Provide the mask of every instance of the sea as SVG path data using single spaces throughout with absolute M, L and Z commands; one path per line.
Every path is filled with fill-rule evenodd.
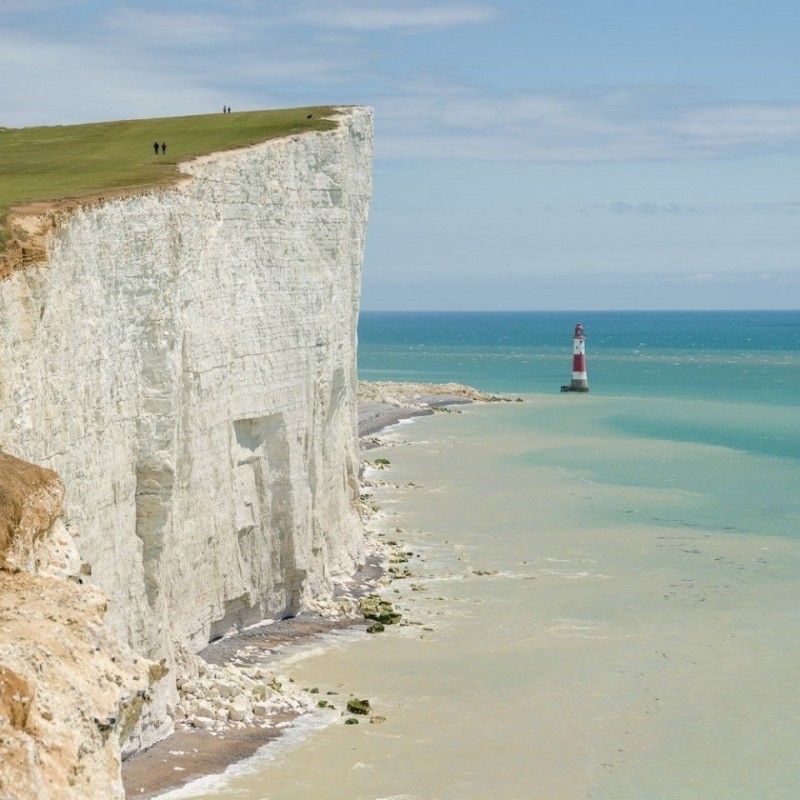
M 300 686 L 316 689 L 328 704 L 247 762 L 167 796 L 263 800 L 798 800 L 800 790 L 800 311 L 761 312 L 362 313 L 359 325 L 359 377 L 368 380 L 459 382 L 505 396 L 509 401 L 466 405 L 394 426 L 383 434 L 383 446 L 364 455 L 390 462 L 365 474 L 383 484 L 364 490 L 377 509 L 373 534 L 401 548 L 400 577 L 381 591 L 403 614 L 402 623 L 374 636 L 350 630 L 286 653 L 280 668 Z M 584 326 L 589 393 L 560 393 L 571 377 L 572 334 L 577 321 Z M 345 726 L 341 708 L 349 696 L 370 700 L 374 721 Z

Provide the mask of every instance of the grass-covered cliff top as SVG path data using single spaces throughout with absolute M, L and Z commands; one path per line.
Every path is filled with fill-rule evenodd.
M 0 256 L 10 244 L 9 213 L 13 208 L 36 203 L 72 200 L 169 184 L 179 178 L 178 163 L 200 155 L 239 147 L 310 130 L 327 130 L 336 126 L 329 118 L 334 112 L 333 107 L 310 107 L 285 110 L 221 113 L 183 117 L 120 121 L 79 125 L 23 128 L 19 129 L 0 128 Z M 155 141 L 168 144 L 166 153 L 155 155 L 153 146 Z

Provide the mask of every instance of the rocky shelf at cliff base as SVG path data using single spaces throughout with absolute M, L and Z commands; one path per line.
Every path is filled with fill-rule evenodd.
M 363 445 L 369 444 L 366 438 L 401 420 L 445 410 L 450 406 L 474 402 L 510 402 L 511 398 L 482 391 L 459 383 L 432 384 L 428 383 L 373 381 L 358 381 L 358 431 Z M 522 398 L 515 398 L 520 403 Z
M 371 608 L 379 606 L 385 612 L 392 612 L 391 603 L 380 601 L 375 593 L 392 583 L 391 565 L 399 548 L 377 537 L 370 521 L 379 515 L 366 504 L 362 504 L 367 536 L 365 543 L 365 565 L 348 580 L 341 580 L 333 599 L 312 602 L 308 610 L 293 618 L 262 621 L 212 643 L 198 655 L 181 652 L 178 661 L 179 700 L 175 709 L 176 729 L 172 735 L 122 762 L 122 779 L 130 797 L 150 798 L 204 776 L 223 772 L 225 768 L 254 754 L 257 750 L 285 733 L 300 715 L 312 713 L 338 714 L 341 724 L 352 724 L 346 708 L 346 697 L 320 697 L 315 688 L 299 688 L 281 665 L 284 657 L 343 629 L 355 627 L 367 631 Z M 375 714 L 370 722 L 381 723 L 386 718 Z

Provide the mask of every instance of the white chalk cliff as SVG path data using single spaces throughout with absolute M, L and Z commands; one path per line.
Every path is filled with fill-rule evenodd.
M 0 450 L 57 471 L 66 487 L 65 521 L 94 582 L 110 599 L 107 623 L 122 640 L 148 659 L 174 666 L 176 644 L 195 652 L 233 627 L 298 612 L 314 598 L 329 596 L 335 581 L 353 572 L 362 557 L 362 533 L 357 507 L 355 331 L 366 225 L 371 195 L 372 114 L 367 108 L 341 109 L 336 130 L 306 133 L 185 163 L 186 179 L 173 188 L 154 190 L 77 209 L 47 235 L 47 261 L 14 272 L 0 283 Z M 132 746 L 149 743 L 169 730 L 174 681 L 166 684 Z

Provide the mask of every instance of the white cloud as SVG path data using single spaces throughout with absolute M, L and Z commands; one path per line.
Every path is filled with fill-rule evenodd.
M 704 212 L 696 207 L 680 205 L 673 203 L 656 203 L 649 201 L 633 204 L 622 201 L 617 201 L 607 205 L 594 204 L 588 208 L 594 211 L 609 211 L 615 214 L 629 215 L 634 214 L 649 216 L 691 216 Z
M 677 276 L 669 276 L 664 280 L 668 283 L 709 283 L 720 279 L 715 273 L 703 272 L 693 274 Z
M 7 37 L 0 33 L 0 73 L 16 75 L 15 80 L 7 83 L 4 96 L 4 109 L 0 111 L 0 124 L 15 125 L 52 124 L 54 119 L 63 124 L 92 121 L 186 114 L 217 108 L 217 98 L 213 91 L 181 81 L 180 76 L 170 76 L 170 93 L 163 93 L 156 89 L 164 83 L 164 75 L 158 64 L 145 62 L 136 65 L 134 69 L 115 53 L 100 47 L 92 48 L 66 43 L 50 43 L 44 48 L 40 42 L 17 37 Z M 40 86 L 48 86 L 46 102 L 42 99 Z
M 748 204 L 748 208 L 752 209 L 758 212 L 770 215 L 796 215 L 800 214 L 800 202 L 757 202 Z
M 266 12 L 263 7 L 227 9 L 229 13 L 217 13 L 222 6 L 217 1 L 209 5 L 193 5 L 191 10 L 150 11 L 146 6 L 116 5 L 84 24 L 74 18 L 70 32 L 57 34 L 52 28 L 24 21 L 0 28 L 0 73 L 15 78 L 6 82 L 0 125 L 60 124 L 108 119 L 201 113 L 227 103 L 237 108 L 259 108 L 315 102 L 359 102 L 358 92 L 349 88 L 360 80 L 370 52 L 355 41 L 344 47 L 343 33 L 321 32 L 323 42 L 278 26 L 273 11 Z M 342 85 L 348 87 L 347 95 L 339 92 Z
M 370 59 L 370 51 L 360 41 L 340 32 L 299 33 L 288 26 L 286 19 L 246 5 L 236 12 L 170 11 L 166 12 L 127 8 L 114 9 L 104 20 L 107 37 L 121 41 L 120 52 L 126 54 L 132 70 L 144 54 L 161 69 L 167 87 L 175 77 L 198 87 L 238 87 L 239 108 L 247 104 L 244 95 L 255 91 L 259 95 L 249 103 L 250 107 L 262 107 L 266 96 L 275 90 L 301 86 L 315 86 L 328 93 L 335 84 L 357 84 L 363 77 L 365 63 Z
M 361 2 L 313 2 L 297 3 L 297 10 L 291 15 L 298 21 L 326 27 L 362 31 L 372 31 L 389 29 L 412 30 L 433 30 L 467 24 L 477 24 L 489 22 L 498 15 L 496 7 L 487 4 L 465 3 L 383 2 L 379 0 L 361 0 Z
M 239 108 L 326 102 L 359 102 L 376 107 L 378 158 L 404 160 L 429 159 L 508 160 L 569 163 L 714 158 L 800 149 L 800 105 L 773 103 L 700 104 L 697 89 L 675 85 L 594 87 L 561 91 L 504 91 L 502 85 L 477 86 L 441 72 L 395 73 L 404 66 L 383 61 L 386 43 L 404 33 L 441 31 L 455 26 L 487 24 L 500 15 L 501 3 L 449 0 L 297 0 L 291 3 L 208 0 L 162 6 L 125 0 L 109 7 L 77 2 L 75 8 L 96 13 L 92 18 L 71 17 L 71 35 L 58 36 L 32 12 L 26 21 L 0 27 L 0 71 L 15 78 L 6 82 L 1 124 L 37 124 L 131 116 L 200 112 L 227 102 Z M 30 0 L 56 9 L 67 7 L 64 0 Z M 5 0 L 4 9 L 24 7 L 20 0 Z
M 165 46 L 169 48 L 194 48 L 200 45 L 213 45 L 235 41 L 240 24 L 239 18 L 231 14 L 170 11 L 149 11 L 139 8 L 119 6 L 115 8 L 103 18 L 103 34 L 122 38 L 123 46 L 128 47 L 132 42 L 148 50 L 162 50 Z M 256 20 L 250 19 L 245 23 L 249 32 Z
M 758 146 L 789 141 L 797 141 L 800 136 L 800 105 L 759 104 L 751 103 L 705 108 L 686 112 L 670 126 L 674 133 L 697 142 L 721 143 L 731 147 Z
M 800 272 L 765 272 L 743 271 L 741 272 L 700 272 L 688 274 L 654 276 L 664 283 L 669 284 L 709 284 L 713 283 L 726 285 L 739 284 L 771 283 L 777 285 L 794 285 L 800 283 Z
M 758 104 L 707 107 L 695 107 L 692 93 L 687 91 L 683 105 L 676 103 L 676 87 L 664 87 L 663 105 L 656 103 L 659 87 L 602 88 L 559 92 L 523 92 L 502 95 L 477 87 L 455 86 L 434 76 L 428 85 L 420 78 L 401 88 L 400 93 L 374 102 L 383 116 L 384 138 L 378 142 L 378 154 L 387 158 L 458 158 L 482 160 L 517 160 L 567 162 L 623 161 L 715 158 L 785 149 L 800 149 L 800 106 L 762 103 Z
M 76 2 L 76 0 L 4 0 L 0 6 L 0 15 L 6 14 L 7 15 L 56 10 L 57 9 L 85 5 L 85 0 Z

